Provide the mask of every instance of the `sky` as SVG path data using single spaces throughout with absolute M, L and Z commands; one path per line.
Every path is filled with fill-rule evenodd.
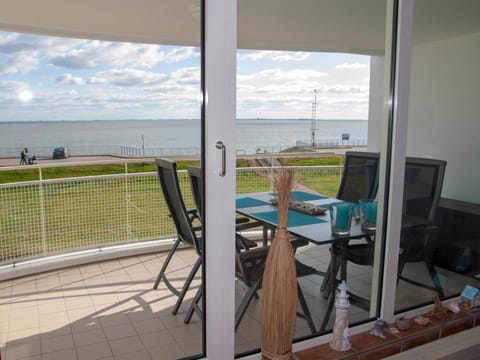
M 200 50 L 194 47 L 141 44 L 41 36 L 0 31 L 0 121 L 93 120 L 154 119 L 200 118 Z M 329 53 L 238 50 L 237 57 L 237 118 L 311 119 L 315 90 L 317 95 L 317 119 L 368 119 L 369 74 L 370 57 L 361 55 Z

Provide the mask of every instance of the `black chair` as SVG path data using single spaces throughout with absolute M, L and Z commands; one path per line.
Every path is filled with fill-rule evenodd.
M 164 261 L 164 262 L 153 286 L 156 290 L 161 280 L 163 280 L 168 289 L 178 297 L 177 301 L 172 311 L 173 315 L 177 313 L 193 279 L 195 276 L 202 262 L 202 238 L 196 235 L 189 213 L 186 209 L 179 185 L 176 164 L 174 161 L 166 159 L 157 159 L 156 161 L 158 174 L 164 198 L 176 228 L 177 234 L 177 238 Z M 165 272 L 176 250 L 181 243 L 195 248 L 198 258 L 192 268 L 181 289 L 179 290 L 173 286 L 166 276 Z
M 376 196 L 378 185 L 378 174 L 380 153 L 376 152 L 367 152 L 347 151 L 345 154 L 345 161 L 341 181 L 336 198 L 342 200 L 355 203 L 362 199 L 373 198 Z
M 406 160 L 402 229 L 399 259 L 398 278 L 418 286 L 426 287 L 437 291 L 440 297 L 444 297 L 444 291 L 434 265 L 434 258 L 437 248 L 437 236 L 439 228 L 434 223 L 443 184 L 446 162 L 441 160 L 409 157 Z M 423 262 L 427 268 L 432 281 L 433 287 L 402 276 L 405 265 L 414 262 Z
M 340 184 L 336 197 L 337 199 L 355 203 L 362 199 L 370 199 L 375 198 L 378 187 L 378 175 L 380 154 L 376 152 L 365 152 L 349 151 L 345 153 L 345 160 L 344 167 Z M 369 255 L 372 253 L 372 247 L 373 241 L 371 237 L 366 237 L 364 243 L 348 245 L 348 248 L 353 247 L 366 249 L 361 253 Z M 332 287 L 329 283 L 331 265 L 329 265 L 323 283 L 322 281 L 321 289 L 326 299 L 330 296 L 330 291 Z M 369 264 L 369 258 L 362 259 L 359 257 L 355 262 Z M 331 251 L 335 251 L 338 256 L 342 250 L 337 246 L 332 246 Z M 334 271 L 336 275 L 341 265 L 338 260 Z M 344 257 L 341 261 L 345 261 Z
M 438 227 L 433 225 L 442 187 L 446 163 L 445 161 L 421 158 L 407 157 L 405 167 L 403 215 L 397 281 L 401 279 L 418 286 L 429 288 L 438 292 L 440 297 L 444 297 L 443 289 L 433 263 L 433 259 L 437 248 L 437 237 Z M 346 260 L 356 264 L 373 266 L 373 259 L 374 251 L 373 246 L 366 246 L 360 245 L 348 246 L 344 255 Z M 424 262 L 429 272 L 432 281 L 433 287 L 405 277 L 401 275 L 406 264 L 412 262 Z M 360 300 L 359 305 L 368 308 L 368 301 Z

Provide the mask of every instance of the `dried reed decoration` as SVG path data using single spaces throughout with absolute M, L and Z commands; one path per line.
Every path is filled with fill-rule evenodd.
M 281 168 L 273 179 L 274 186 L 277 193 L 278 203 L 278 227 L 267 257 L 263 278 L 262 291 L 262 359 L 275 360 L 294 359 L 292 352 L 292 345 L 294 334 L 296 316 L 297 296 L 297 281 L 294 255 L 287 230 L 288 210 L 291 189 L 293 182 L 294 174 L 293 169 Z

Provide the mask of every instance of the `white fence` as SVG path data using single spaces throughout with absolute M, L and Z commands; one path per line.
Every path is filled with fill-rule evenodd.
M 0 184 L 0 264 L 10 264 L 28 259 L 36 258 L 88 249 L 100 249 L 108 246 L 170 238 L 176 233 L 163 198 L 156 172 L 140 173 L 128 173 L 125 162 L 126 172 L 122 174 L 43 180 L 41 174 L 42 168 L 38 167 L 40 174 L 40 180 L 4 184 Z M 335 196 L 341 173 L 341 167 L 296 167 L 297 189 L 318 192 Z M 238 168 L 237 173 L 237 193 L 260 191 L 267 191 L 271 189 L 269 178 L 272 168 Z M 179 171 L 179 180 L 186 206 L 193 207 L 189 181 L 186 171 Z M 0 169 L 1 176 L 4 169 Z

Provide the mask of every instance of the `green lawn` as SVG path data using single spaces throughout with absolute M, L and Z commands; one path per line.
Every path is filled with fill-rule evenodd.
M 156 175 L 93 179 L 81 179 L 62 182 L 43 183 L 42 188 L 37 185 L 27 184 L 0 188 L 0 247 L 1 251 L 0 262 L 10 262 L 16 259 L 40 256 L 43 252 L 53 254 L 73 250 L 101 247 L 135 241 L 155 239 L 175 235 L 175 230 L 162 196 Z M 297 182 L 326 195 L 335 196 L 339 181 L 339 173 L 310 169 L 297 171 L 296 176 Z M 43 169 L 43 178 L 73 177 L 104 174 L 123 174 L 125 170 L 122 164 Z M 269 178 L 255 172 L 238 170 L 237 175 L 237 193 L 242 193 L 272 190 Z M 187 208 L 193 208 L 193 203 L 187 173 L 181 172 L 179 178 Z M 139 173 L 155 171 L 154 163 L 129 164 L 129 173 Z M 26 169 L 16 180 L 25 181 L 37 169 Z M 177 162 L 180 171 L 190 165 L 199 165 L 192 162 Z M 19 175 L 14 171 L 8 171 L 9 176 Z M 0 172 L 3 181 L 5 172 Z

